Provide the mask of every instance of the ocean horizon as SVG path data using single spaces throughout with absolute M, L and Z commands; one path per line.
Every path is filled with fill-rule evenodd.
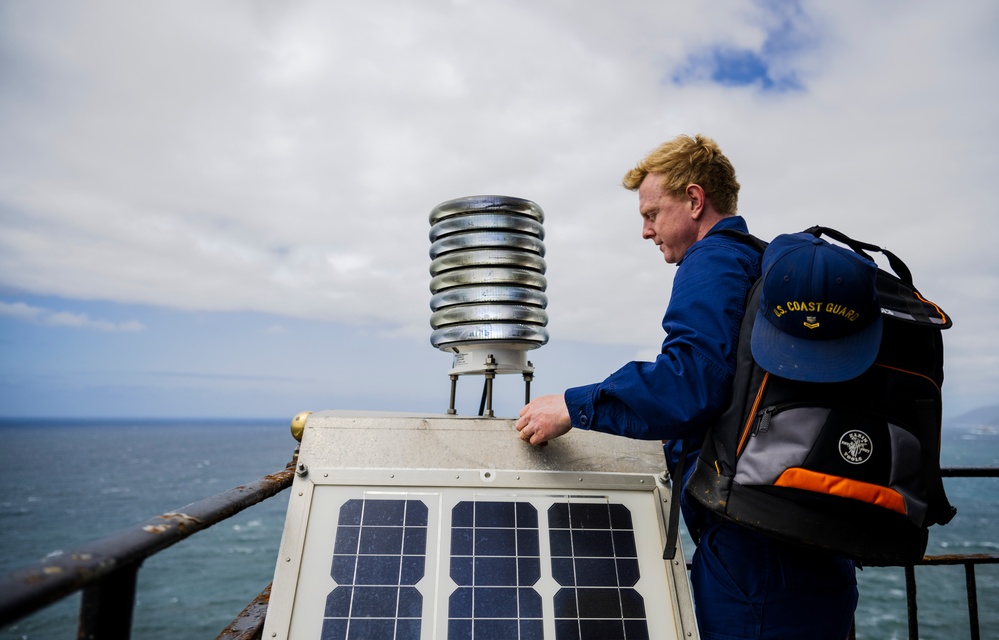
M 6 491 L 0 501 L 0 572 L 6 573 L 92 541 L 285 468 L 296 447 L 287 418 L 233 419 L 203 418 L 126 418 L 40 419 L 0 418 L 0 478 Z M 285 491 L 146 560 L 139 573 L 132 637 L 138 639 L 214 638 L 272 579 L 289 494 Z M 999 554 L 999 478 L 947 478 L 945 487 L 959 514 L 948 526 L 932 528 L 927 554 Z M 937 640 L 969 637 L 964 568 L 960 566 L 916 567 L 920 639 Z M 857 637 L 866 640 L 907 639 L 904 571 L 900 568 L 868 567 L 858 573 L 861 593 L 857 616 Z M 999 467 L 999 432 L 988 421 L 978 424 L 948 425 L 943 434 L 942 465 L 950 467 Z M 0 640 L 51 640 L 75 637 L 80 598 L 79 593 L 0 630 Z M 976 568 L 981 638 L 999 638 L 999 566 L 985 565 Z M 683 550 L 688 559 L 694 550 L 688 539 Z

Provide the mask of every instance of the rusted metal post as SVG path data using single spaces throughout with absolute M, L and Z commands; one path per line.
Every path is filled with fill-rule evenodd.
M 81 640 L 129 640 L 134 607 L 137 576 L 141 561 L 122 567 L 83 589 L 77 638 Z
M 968 599 L 968 604 L 970 631 L 970 636 L 971 640 L 980 640 L 980 633 L 978 612 L 977 591 L 977 584 L 975 574 L 975 568 L 973 563 L 969 562 L 964 564 L 966 575 L 966 587 Z
M 217 637 L 216 640 L 259 640 L 261 639 L 272 587 L 270 583 Z
M 918 617 L 917 594 L 914 565 L 906 565 L 905 570 L 906 590 L 907 598 L 908 636 L 910 640 L 919 640 L 918 625 Z

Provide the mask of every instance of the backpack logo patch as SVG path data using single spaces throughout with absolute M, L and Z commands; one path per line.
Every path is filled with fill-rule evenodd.
M 873 444 L 871 438 L 864 432 L 857 430 L 852 430 L 844 433 L 839 442 L 840 456 L 850 464 L 862 464 L 868 461 L 871 457 L 873 450 Z

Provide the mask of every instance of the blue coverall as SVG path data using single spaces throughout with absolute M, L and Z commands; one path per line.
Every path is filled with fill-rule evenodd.
M 760 254 L 753 248 L 717 230 L 726 229 L 748 231 L 744 218 L 733 216 L 721 219 L 706 236 L 691 246 L 677 265 L 671 296 L 662 323 L 666 336 L 656 362 L 630 362 L 600 383 L 568 389 L 564 395 L 573 428 L 588 429 L 640 439 L 664 440 L 668 468 L 672 472 L 679 457 L 683 439 L 688 440 L 688 458 L 682 483 L 685 487 L 707 429 L 728 405 L 734 372 L 739 329 L 749 288 L 760 276 Z M 687 527 L 698 544 L 692 562 L 691 579 L 700 634 L 705 640 L 774 639 L 844 640 L 848 636 L 857 600 L 854 562 L 830 555 L 800 550 L 768 539 L 735 524 L 717 521 L 683 492 L 680 503 Z

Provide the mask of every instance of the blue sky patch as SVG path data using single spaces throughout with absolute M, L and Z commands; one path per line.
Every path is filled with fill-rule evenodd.
M 695 52 L 682 63 L 671 77 L 671 83 L 682 85 L 710 82 L 728 87 L 755 86 L 764 91 L 785 92 L 803 90 L 803 85 L 793 68 L 794 56 L 812 43 L 816 34 L 808 34 L 812 27 L 796 2 L 786 3 L 758 2 L 768 15 L 770 24 L 766 31 L 766 38 L 758 50 L 719 45 Z
M 736 86 L 760 83 L 765 89 L 773 87 L 773 81 L 769 76 L 767 66 L 761 58 L 752 51 L 715 51 L 713 60 L 711 78 L 714 81 L 724 85 Z
M 685 66 L 677 71 L 671 79 L 674 84 L 685 85 L 703 82 L 713 82 L 727 87 L 756 86 L 765 91 L 774 91 L 781 92 L 802 90 L 803 86 L 793 72 L 787 72 L 776 74 L 763 56 L 751 50 L 741 49 L 718 48 L 706 53 L 689 58 Z

